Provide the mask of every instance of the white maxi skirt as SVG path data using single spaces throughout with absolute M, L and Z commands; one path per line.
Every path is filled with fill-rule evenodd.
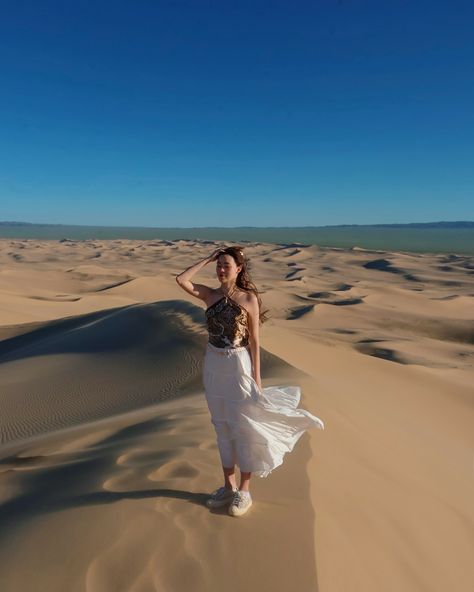
M 208 342 L 204 358 L 203 381 L 207 402 L 217 437 L 217 443 L 223 467 L 239 466 L 241 471 L 254 473 L 261 477 L 266 477 L 283 462 L 284 455 L 292 450 L 298 440 L 307 429 L 313 426 L 324 430 L 324 422 L 304 409 L 297 408 L 300 401 L 301 393 L 299 386 L 268 386 L 260 390 L 252 375 L 252 365 L 249 347 L 219 348 Z

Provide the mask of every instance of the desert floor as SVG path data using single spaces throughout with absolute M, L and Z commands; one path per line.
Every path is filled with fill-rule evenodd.
M 458 255 L 418 254 L 261 243 L 244 244 L 253 279 L 272 318 L 260 328 L 263 385 L 299 384 L 303 394 L 300 406 L 324 420 L 325 430 L 309 430 L 268 479 L 252 478 L 253 508 L 241 519 L 204 507 L 205 496 L 223 482 L 215 438 L 203 392 L 201 374 L 206 338 L 203 303 L 180 289 L 174 276 L 222 245 L 211 241 L 114 240 L 54 241 L 1 239 L 0 244 L 0 589 L 4 592 L 34 591 L 67 592 L 295 591 L 302 592 L 470 592 L 474 587 L 474 257 Z M 213 262 L 193 279 L 217 288 Z

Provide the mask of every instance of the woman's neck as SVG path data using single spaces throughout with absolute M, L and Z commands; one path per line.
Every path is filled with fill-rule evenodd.
M 235 282 L 231 284 L 221 284 L 221 292 L 226 296 L 231 297 L 233 293 L 237 292 L 237 288 Z

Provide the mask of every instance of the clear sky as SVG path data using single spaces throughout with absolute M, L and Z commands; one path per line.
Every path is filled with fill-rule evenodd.
M 102 225 L 159 226 L 276 226 L 474 220 L 474 35 L 474 8 L 471 1 L 395 1 L 331 0 L 297 1 L 170 1 L 0 0 L 0 220 Z

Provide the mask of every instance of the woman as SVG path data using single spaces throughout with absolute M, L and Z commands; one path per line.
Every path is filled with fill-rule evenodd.
M 206 503 L 209 508 L 229 506 L 228 513 L 233 516 L 241 516 L 251 507 L 252 501 L 249 486 L 252 472 L 263 478 L 282 463 L 284 454 L 292 450 L 296 442 L 309 426 L 324 428 L 323 422 L 303 409 L 296 409 L 300 399 L 300 388 L 296 386 L 281 387 L 277 386 L 262 388 L 260 373 L 259 325 L 266 320 L 265 313 L 261 311 L 261 300 L 257 289 L 250 279 L 242 247 L 228 247 L 216 251 L 176 276 L 177 283 L 187 292 L 205 302 L 207 306 L 205 313 L 209 338 L 204 359 L 203 380 L 207 402 L 215 430 L 224 476 L 224 485 L 213 492 Z M 192 282 L 191 278 L 206 265 L 216 260 L 216 274 L 220 284 L 217 289 Z M 239 488 L 235 484 L 235 464 L 240 468 L 241 477 Z

